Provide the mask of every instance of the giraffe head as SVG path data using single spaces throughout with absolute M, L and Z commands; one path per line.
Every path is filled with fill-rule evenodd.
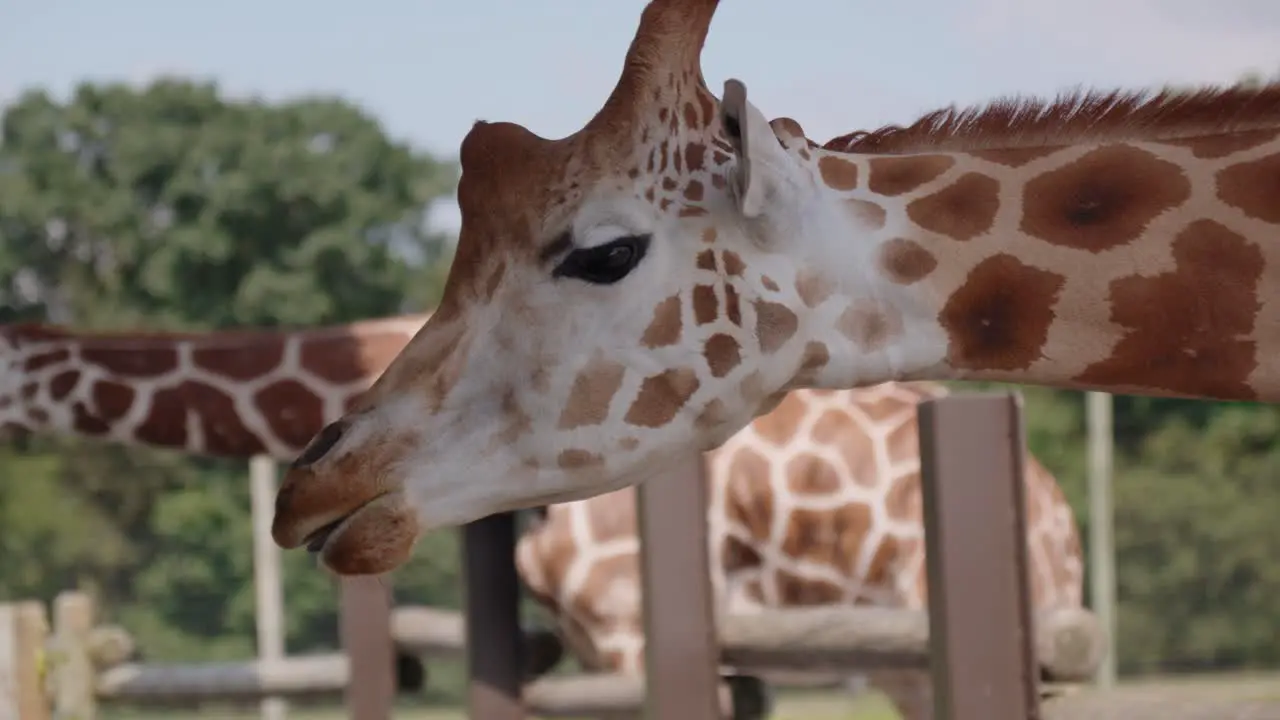
M 817 367 L 828 359 L 822 343 L 801 341 L 804 320 L 774 296 L 796 291 L 795 260 L 780 254 L 798 227 L 853 222 L 814 201 L 809 143 L 793 121 L 768 122 L 746 99 L 745 86 L 730 80 L 721 101 L 704 84 L 699 59 L 716 0 L 655 0 L 645 8 L 617 85 L 601 109 L 579 132 L 559 140 L 542 139 L 517 124 L 477 122 L 461 143 L 459 200 L 462 222 L 455 259 L 438 309 L 352 412 L 320 433 L 289 471 L 278 495 L 273 537 L 284 547 L 310 546 L 338 573 L 381 572 L 402 564 L 420 533 L 505 510 L 585 497 L 636 483 L 671 466 L 673 446 L 711 449 L 778 400 L 805 364 Z M 799 292 L 830 292 L 817 279 Z

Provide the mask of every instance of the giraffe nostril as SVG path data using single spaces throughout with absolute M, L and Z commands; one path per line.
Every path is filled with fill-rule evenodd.
M 323 458 L 341 438 L 348 424 L 345 419 L 340 419 L 327 425 L 315 436 L 311 442 L 295 460 L 290 467 L 297 469 L 304 468 L 313 464 Z

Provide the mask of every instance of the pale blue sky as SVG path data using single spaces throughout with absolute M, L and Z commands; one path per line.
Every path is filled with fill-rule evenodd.
M 302 93 L 337 93 L 361 104 L 381 119 L 391 135 L 450 158 L 475 119 L 516 121 L 545 136 L 574 132 L 598 107 L 614 83 L 644 0 L 365 0 L 227 0 L 192 2 L 166 0 L 0 0 L 0 104 L 27 88 L 42 87 L 63 95 L 82 79 L 147 81 L 161 73 L 215 78 L 228 92 L 279 98 Z M 1280 0 L 787 0 L 723 0 L 703 58 L 708 82 L 717 93 L 726 77 L 742 78 L 765 115 L 794 117 L 818 142 L 856 128 L 911 121 L 920 112 L 951 103 L 970 103 L 1009 93 L 1051 94 L 1075 85 L 1149 85 L 1167 82 L 1230 81 L 1247 70 L 1280 71 Z M 442 207 L 441 222 L 456 224 L 456 210 Z

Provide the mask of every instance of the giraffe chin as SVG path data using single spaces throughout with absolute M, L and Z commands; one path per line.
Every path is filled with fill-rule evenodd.
M 321 565 L 339 576 L 378 575 L 395 569 L 409 560 L 419 535 L 419 526 L 416 514 L 410 506 L 403 494 L 397 492 L 383 495 L 364 505 L 336 523 L 321 529 L 308 538 L 308 549 L 318 554 Z

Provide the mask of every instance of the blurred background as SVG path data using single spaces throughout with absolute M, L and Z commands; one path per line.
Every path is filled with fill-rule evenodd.
M 430 310 L 438 296 L 456 237 L 456 146 L 476 119 L 515 121 L 546 137 L 572 133 L 599 107 L 614 81 L 644 1 L 382 0 L 376 3 L 223 0 L 217 3 L 61 0 L 0 0 L 0 322 L 37 319 L 94 329 L 206 329 L 245 326 L 318 325 Z M 1280 78 L 1280 3 L 1268 0 L 921 0 L 915 3 L 732 0 L 719 11 L 703 58 L 708 84 L 717 92 L 727 77 L 743 78 L 766 116 L 792 116 L 819 142 L 857 128 L 908 122 L 926 110 L 1013 94 L 1052 95 L 1078 86 L 1177 87 Z M 256 654 L 249 492 L 245 464 L 57 437 L 33 436 L 0 444 L 0 602 L 80 588 L 95 594 L 105 619 L 128 627 L 149 661 L 243 659 Z M 1280 666 L 1280 407 L 1115 397 L 1115 528 L 1118 601 L 1118 666 L 1122 677 L 1194 672 L 1255 672 Z M 1062 481 L 1087 536 L 1083 394 L 1025 388 L 1030 448 Z M 283 556 L 288 652 L 337 648 L 335 586 L 305 553 Z M 437 533 L 424 540 L 413 563 L 395 576 L 398 601 L 454 607 L 460 602 L 457 535 Z M 462 669 L 433 661 L 429 688 L 408 706 L 447 708 L 459 702 Z

